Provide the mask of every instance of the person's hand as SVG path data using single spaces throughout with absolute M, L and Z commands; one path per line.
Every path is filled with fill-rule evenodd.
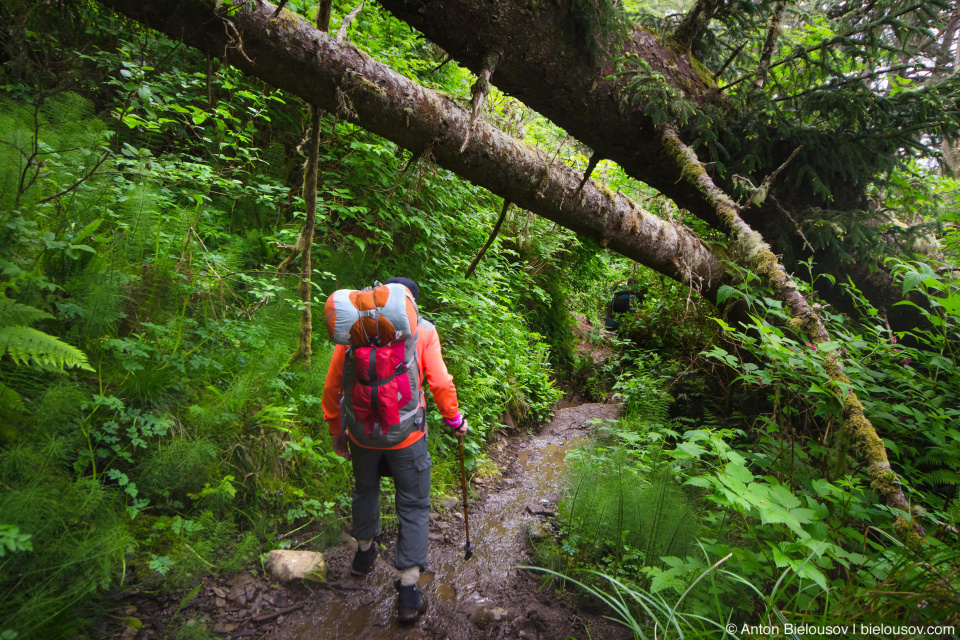
M 335 453 L 346 460 L 350 460 L 351 456 L 349 447 L 348 438 L 345 432 L 342 432 L 338 434 L 331 434 L 333 448 Z
M 452 431 L 455 436 L 461 439 L 464 438 L 468 430 L 468 423 L 466 419 L 463 419 L 460 427 Z

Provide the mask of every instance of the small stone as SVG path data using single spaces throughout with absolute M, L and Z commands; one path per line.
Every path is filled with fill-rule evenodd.
M 254 578 L 249 574 L 241 574 L 232 580 L 230 586 L 230 590 L 226 596 L 227 600 L 235 604 L 240 607 L 245 607 L 249 601 L 253 599 L 258 589 Z
M 474 625 L 481 629 L 492 623 L 504 621 L 511 617 L 508 611 L 500 607 L 481 606 L 470 613 L 469 618 Z
M 507 619 L 510 615 L 508 611 L 500 607 L 496 607 L 488 610 L 491 618 L 493 622 L 499 622 Z
M 299 579 L 304 579 L 319 582 L 325 581 L 326 569 L 324 557 L 321 552 L 285 550 L 274 550 L 270 552 L 265 565 L 268 572 L 275 578 L 282 582 Z
M 455 509 L 459 503 L 457 499 L 449 496 L 440 499 L 440 506 L 446 509 L 451 510 Z
M 528 536 L 531 541 L 535 542 L 546 539 L 550 536 L 550 532 L 545 524 L 539 520 L 531 520 L 528 525 L 527 530 Z
M 475 484 L 484 484 L 484 479 L 480 477 L 474 477 L 471 481 Z
M 285 618 L 284 616 L 279 616 L 276 620 L 277 625 L 282 625 L 283 622 Z
M 443 539 L 443 535 L 438 533 L 429 533 L 428 536 L 429 541 L 436 542 L 441 542 Z
M 215 595 L 220 598 L 225 598 L 226 596 L 226 592 L 222 589 L 219 587 L 213 587 L 212 590 Z
M 441 530 L 446 530 L 450 528 L 450 524 L 446 522 L 441 521 L 436 523 L 436 527 Z
M 504 478 L 504 485 L 507 487 L 513 487 L 516 483 L 515 479 L 510 478 L 506 478 L 505 480 Z
M 440 517 L 440 514 L 437 512 L 430 512 L 429 517 L 430 521 L 433 522 L 437 521 Z
M 215 603 L 217 607 L 221 608 L 225 608 L 227 603 L 226 604 L 226 599 L 223 597 L 218 597 L 220 596 L 216 597 L 215 598 Z
M 231 623 L 218 623 L 213 626 L 213 631 L 217 633 L 231 633 L 239 627 L 235 624 Z

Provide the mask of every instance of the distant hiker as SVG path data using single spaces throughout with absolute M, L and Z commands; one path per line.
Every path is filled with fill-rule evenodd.
M 412 622 L 427 609 L 425 597 L 415 586 L 427 563 L 431 459 L 428 451 L 425 398 L 421 388 L 425 374 L 434 400 L 446 426 L 457 436 L 465 435 L 469 426 L 459 411 L 455 387 L 442 358 L 438 334 L 434 325 L 420 317 L 416 303 L 419 295 L 418 285 L 408 278 L 393 278 L 362 291 L 338 290 L 327 299 L 324 312 L 329 336 L 337 343 L 324 386 L 322 404 L 335 452 L 352 463 L 355 485 L 352 503 L 353 524 L 351 532 L 359 544 L 350 571 L 359 577 L 371 572 L 379 549 L 374 539 L 380 529 L 379 499 L 381 477 L 393 477 L 396 489 L 396 510 L 400 529 L 394 551 L 394 563 L 401 576 L 395 583 L 398 593 L 398 617 L 401 622 Z
M 607 305 L 605 324 L 607 330 L 614 331 L 620 327 L 620 321 L 617 316 L 623 314 L 635 312 L 639 307 L 643 300 L 643 292 L 636 290 L 636 281 L 631 277 L 627 282 L 626 286 L 619 289 L 613 293 L 611 301 Z

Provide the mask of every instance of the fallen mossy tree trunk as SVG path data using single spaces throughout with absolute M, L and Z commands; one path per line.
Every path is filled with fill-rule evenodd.
M 214 0 L 101 0 L 104 5 L 222 59 L 246 72 L 400 145 L 524 208 L 533 212 L 712 297 L 721 283 L 722 269 L 717 253 L 688 229 L 649 214 L 626 197 L 589 181 L 574 198 L 582 173 L 481 120 L 475 122 L 468 146 L 461 152 L 472 114 L 447 96 L 423 87 L 371 58 L 349 42 L 340 42 L 286 9 L 274 16 L 275 7 L 267 3 L 242 3 L 229 7 Z
M 718 254 L 685 227 L 662 220 L 638 207 L 626 197 L 582 178 L 581 173 L 482 121 L 476 122 L 465 147 L 472 114 L 447 96 L 431 91 L 377 62 L 349 43 L 340 43 L 295 14 L 264 2 L 228 6 L 215 0 L 100 0 L 103 4 L 167 34 L 221 58 L 248 73 L 332 112 L 423 156 L 510 201 L 679 281 L 714 300 L 723 276 Z M 658 145 L 672 158 L 685 183 L 700 192 L 700 198 L 716 215 L 715 220 L 735 238 L 747 266 L 755 269 L 782 297 L 812 341 L 822 341 L 827 335 L 822 323 L 761 239 L 740 219 L 738 207 L 710 179 L 694 155 L 670 130 L 657 130 Z M 888 505 L 909 514 L 909 505 L 893 477 L 883 445 L 852 392 L 845 401 L 844 425 L 869 463 L 874 486 Z M 923 534 L 923 529 L 901 517 L 897 521 L 900 534 Z M 842 372 L 836 362 L 830 378 L 842 383 Z

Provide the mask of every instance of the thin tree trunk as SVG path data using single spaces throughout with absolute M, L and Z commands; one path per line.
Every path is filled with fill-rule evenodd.
M 693 151 L 683 144 L 675 132 L 667 129 L 664 133 L 665 144 L 673 146 L 675 157 L 683 158 L 688 166 L 688 172 L 700 176 L 700 188 L 713 200 L 726 225 L 725 231 L 733 239 L 733 249 L 738 260 L 757 274 L 786 305 L 793 317 L 789 323 L 792 329 L 806 336 L 813 345 L 829 340 L 829 334 L 817 310 L 812 308 L 798 289 L 792 277 L 788 275 L 761 235 L 753 231 L 740 217 L 737 205 L 711 181 Z M 844 373 L 841 363 L 832 352 L 826 360 L 826 372 L 832 382 L 833 389 L 843 402 L 841 433 L 851 442 L 867 463 L 872 486 L 887 505 L 910 515 L 911 508 L 892 470 L 884 443 L 865 414 L 862 404 L 850 387 L 850 381 Z M 902 515 L 897 515 L 894 525 L 897 532 L 904 540 L 915 540 L 925 535 L 924 529 L 915 519 L 910 522 Z
M 318 176 L 318 163 L 321 120 L 321 109 L 312 103 L 308 108 L 310 120 L 308 145 L 308 158 L 305 165 L 303 195 L 305 206 L 305 221 L 299 236 L 298 249 L 302 256 L 301 275 L 299 291 L 303 308 L 299 328 L 299 341 L 297 350 L 291 355 L 288 365 L 302 360 L 308 368 L 311 362 L 312 346 L 312 246 L 316 223 Z M 328 32 L 332 6 L 332 0 L 322 0 L 317 15 L 317 27 L 324 32 Z
M 321 109 L 309 104 L 310 126 L 308 142 L 309 155 L 305 165 L 303 195 L 305 206 L 306 218 L 298 239 L 298 248 L 302 258 L 299 292 L 303 307 L 299 328 L 299 341 L 297 350 L 290 356 L 289 365 L 302 360 L 309 367 L 312 354 L 312 244 L 316 223 L 319 143 L 321 119 Z
M 756 75 L 756 84 L 762 87 L 766 81 L 767 75 L 776 45 L 781 29 L 786 6 L 786 0 L 779 0 L 775 6 L 774 11 L 761 53 L 758 69 Z

